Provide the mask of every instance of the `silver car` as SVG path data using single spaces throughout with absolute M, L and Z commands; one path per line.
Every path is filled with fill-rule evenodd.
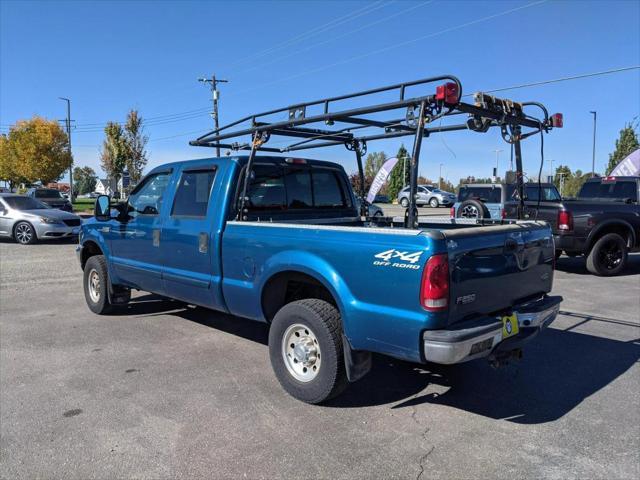
M 11 194 L 0 194 L 0 237 L 9 237 L 21 244 L 33 244 L 39 240 L 61 238 L 66 238 L 78 235 L 82 219 L 77 215 L 60 210 L 51 208 L 36 199 L 21 195 Z
M 417 188 L 416 206 L 425 206 L 427 205 L 433 208 L 436 208 L 440 206 L 452 206 L 456 201 L 456 195 L 452 193 L 440 190 L 436 187 L 429 185 L 419 185 Z M 398 201 L 405 209 L 409 204 L 409 187 L 407 186 L 400 191 L 398 195 Z

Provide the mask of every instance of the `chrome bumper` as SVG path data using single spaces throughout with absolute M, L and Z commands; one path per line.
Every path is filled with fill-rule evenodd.
M 495 317 L 487 317 L 462 323 L 449 330 L 431 330 L 423 332 L 423 348 L 425 360 L 431 362 L 443 364 L 451 364 L 460 363 L 490 355 L 503 341 L 514 342 L 514 348 L 534 337 L 538 332 L 549 325 L 557 316 L 562 296 L 545 297 L 540 300 L 514 307 L 513 312 L 517 314 L 519 329 L 518 335 L 503 338 L 503 326 L 501 318 Z

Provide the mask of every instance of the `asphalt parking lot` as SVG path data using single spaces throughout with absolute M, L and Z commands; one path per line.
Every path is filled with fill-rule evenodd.
M 526 349 L 523 361 L 495 371 L 482 361 L 452 367 L 420 366 L 376 356 L 372 372 L 327 406 L 308 406 L 284 394 L 271 371 L 266 344 L 267 329 L 264 325 L 139 293 L 119 315 L 99 318 L 85 307 L 79 269 L 71 242 L 24 246 L 0 242 L 0 478 L 8 478 L 292 478 L 640 478 L 640 255 L 634 255 L 626 275 L 604 280 L 587 274 L 582 259 L 560 258 L 554 292 L 565 297 L 560 318 Z

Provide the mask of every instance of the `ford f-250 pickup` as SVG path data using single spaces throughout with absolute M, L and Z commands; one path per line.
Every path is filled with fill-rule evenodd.
M 156 167 L 139 184 L 126 201 L 113 208 L 105 195 L 96 200 L 95 217 L 83 224 L 78 248 L 87 305 L 94 312 L 102 315 L 130 301 L 131 289 L 147 291 L 207 308 L 270 324 L 269 353 L 276 377 L 287 392 L 305 402 L 320 403 L 336 395 L 370 370 L 372 351 L 417 363 L 431 362 L 453 364 L 487 356 L 497 362 L 520 353 L 520 347 L 555 319 L 562 298 L 550 296 L 554 267 L 554 245 L 551 230 L 545 222 L 515 221 L 435 220 L 429 224 L 401 225 L 390 219 L 362 218 L 346 173 L 339 164 L 293 157 L 255 155 L 262 142 L 252 141 L 250 155 L 183 161 Z

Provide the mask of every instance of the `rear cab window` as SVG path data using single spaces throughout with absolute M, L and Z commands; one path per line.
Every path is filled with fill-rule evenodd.
M 603 179 L 600 181 L 587 181 L 582 187 L 577 196 L 578 199 L 585 199 L 621 201 L 631 200 L 638 202 L 638 183 L 634 180 L 611 180 Z
M 321 212 L 347 214 L 346 210 L 351 210 L 355 208 L 352 201 L 349 187 L 342 173 L 336 168 L 312 165 L 295 165 L 255 164 L 253 169 L 247 192 L 248 200 L 246 206 L 250 217 L 266 217 L 268 213 L 275 215 L 279 214 L 306 213 L 312 214 Z M 349 211 L 349 216 L 355 213 Z

